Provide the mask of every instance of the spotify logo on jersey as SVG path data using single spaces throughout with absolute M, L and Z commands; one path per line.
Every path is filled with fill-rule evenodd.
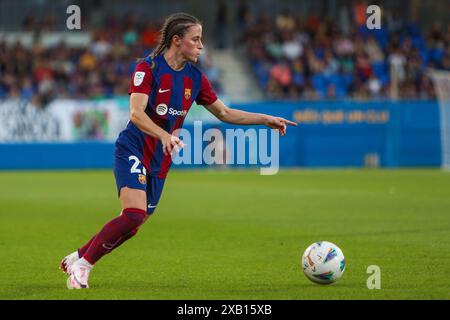
M 168 106 L 167 105 L 162 103 L 162 104 L 157 105 L 156 110 L 156 112 L 157 114 L 162 116 L 166 114 L 168 110 Z
M 188 111 L 186 110 L 178 110 L 174 109 L 171 107 L 169 108 L 166 104 L 162 103 L 156 106 L 156 113 L 161 116 L 168 114 L 175 117 L 180 117 L 178 116 L 184 117 L 186 116 Z

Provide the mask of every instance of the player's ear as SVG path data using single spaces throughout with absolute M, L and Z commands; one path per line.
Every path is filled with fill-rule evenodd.
M 179 47 L 181 45 L 182 39 L 180 36 L 176 35 L 174 35 L 172 39 L 172 43 L 177 47 Z

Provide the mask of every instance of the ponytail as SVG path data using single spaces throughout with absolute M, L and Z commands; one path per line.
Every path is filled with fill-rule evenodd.
M 164 53 L 170 47 L 173 36 L 177 35 L 182 38 L 190 27 L 201 23 L 198 19 L 191 15 L 186 13 L 176 13 L 167 17 L 160 31 L 160 36 L 158 44 L 151 54 L 147 57 L 153 60 L 157 56 Z

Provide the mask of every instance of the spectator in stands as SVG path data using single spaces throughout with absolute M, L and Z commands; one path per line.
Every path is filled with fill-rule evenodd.
M 380 46 L 376 40 L 374 36 L 369 36 L 367 41 L 365 45 L 365 52 L 366 52 L 371 63 L 381 63 L 384 61 L 385 57 L 383 52 Z
M 255 16 L 245 0 L 239 2 L 238 22 L 249 59 L 261 88 L 269 95 L 281 98 L 296 97 L 326 97 L 333 93 L 338 97 L 388 97 L 390 91 L 386 89 L 392 84 L 391 71 L 395 72 L 399 87 L 399 96 L 412 97 L 412 87 L 416 89 L 418 98 L 431 98 L 435 96 L 431 81 L 425 71 L 429 68 L 450 69 L 450 24 L 445 28 L 437 22 L 423 36 L 417 25 L 403 21 L 397 11 L 383 8 L 383 30 L 369 31 L 362 22 L 362 8 L 368 4 L 363 0 L 353 0 L 347 27 L 337 25 L 328 19 L 312 14 L 301 17 L 286 9 L 272 18 L 264 10 Z M 63 43 L 51 48 L 45 47 L 38 41 L 26 48 L 19 43 L 7 44 L 5 40 L 0 40 L 0 99 L 14 95 L 29 99 L 36 94 L 44 94 L 40 101 L 64 97 L 91 98 L 95 96 L 110 97 L 116 94 L 127 94 L 126 84 L 135 64 L 129 57 L 139 57 L 153 49 L 161 21 L 150 21 L 127 13 L 123 19 L 106 14 L 105 29 L 92 29 L 92 41 L 87 47 L 69 48 Z M 50 14 L 40 19 L 31 14 L 23 20 L 23 30 L 54 30 L 57 20 Z M 220 93 L 220 71 L 206 60 L 202 67 L 210 77 L 214 89 Z M 88 83 L 93 83 L 95 87 L 88 89 Z
M 311 14 L 304 19 L 294 17 L 286 9 L 271 21 L 267 21 L 267 16 L 247 28 L 255 32 L 247 33 L 246 42 L 247 52 L 259 83 L 269 97 L 276 96 L 282 98 L 292 97 L 292 90 L 284 90 L 280 80 L 290 74 L 292 87 L 296 95 L 305 96 L 309 98 L 333 96 L 340 97 L 354 97 L 360 99 L 387 97 L 393 92 L 386 89 L 394 83 L 398 84 L 400 98 L 411 98 L 415 96 L 421 98 L 434 97 L 433 87 L 424 71 L 429 67 L 445 69 L 450 68 L 450 36 L 437 22 L 424 39 L 418 27 L 411 23 L 407 24 L 401 19 L 396 10 L 386 11 L 385 28 L 373 31 L 367 29 L 365 25 L 365 15 L 366 1 L 355 0 L 352 7 L 352 24 L 347 28 L 351 33 L 345 34 L 330 20 Z M 290 71 L 286 69 L 283 63 L 287 58 Z M 262 27 L 272 25 L 276 28 L 269 29 Z M 414 96 L 413 87 L 417 92 Z
M 391 70 L 391 74 L 395 73 L 398 80 L 401 84 L 405 79 L 405 66 L 407 61 L 406 58 L 399 48 L 393 48 L 391 53 L 390 53 L 388 57 L 388 61 L 390 65 Z
M 291 31 L 284 30 L 281 35 L 282 41 L 281 49 L 283 53 L 284 57 L 285 57 L 291 61 L 292 61 L 302 56 L 303 52 L 303 47 L 301 42 L 296 40 L 294 37 L 294 33 Z
M 381 97 L 382 89 L 382 84 L 380 80 L 380 79 L 377 78 L 375 74 L 372 73 L 369 78 L 367 83 L 367 87 L 369 95 L 374 98 L 376 98 Z
M 283 10 L 283 12 L 275 18 L 275 22 L 276 28 L 280 31 L 292 32 L 296 26 L 296 22 L 294 17 L 290 11 L 288 10 Z
M 292 77 L 291 70 L 287 61 L 282 59 L 281 61 L 273 65 L 270 71 L 269 87 L 268 88 L 270 93 L 274 97 L 279 98 L 284 96 L 291 92 Z
M 294 97 L 300 97 L 304 90 L 306 83 L 306 77 L 302 60 L 298 59 L 297 59 L 292 62 L 292 83 L 294 90 Z
M 17 97 L 33 101 L 35 106 L 43 106 L 53 99 L 58 98 L 88 98 L 111 97 L 115 95 L 128 95 L 129 78 L 135 68 L 135 61 L 130 60 L 130 56 L 138 57 L 152 50 L 157 40 L 159 28 L 161 21 L 151 21 L 143 18 L 141 26 L 137 21 L 142 21 L 131 13 L 127 13 L 122 20 L 108 15 L 104 24 L 106 29 L 92 29 L 92 41 L 89 45 L 79 48 L 68 48 L 64 43 L 60 43 L 53 47 L 44 47 L 38 36 L 31 47 L 25 48 L 21 43 L 7 44 L 6 39 L 0 39 L 0 98 Z M 56 18 L 50 14 L 39 20 L 33 15 L 28 16 L 23 23 L 24 29 L 28 31 L 45 30 L 52 31 L 56 25 Z M 210 63 L 205 63 L 202 67 L 205 73 L 209 74 L 213 86 L 220 94 L 220 71 Z

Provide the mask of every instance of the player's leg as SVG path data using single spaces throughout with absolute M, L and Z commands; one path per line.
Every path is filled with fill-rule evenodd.
M 142 210 L 142 211 L 146 211 L 147 205 L 146 190 L 140 189 L 136 189 L 125 186 L 121 188 L 120 192 L 119 197 L 121 204 L 122 210 L 126 209 L 127 208 L 136 208 Z
M 109 253 L 119 245 L 136 234 L 138 228 L 144 223 L 147 218 L 146 207 L 146 194 L 144 190 L 134 189 L 127 187 L 123 187 L 120 192 L 120 197 L 122 208 L 121 214 L 104 225 L 104 226 L 94 239 L 89 247 L 82 256 L 84 258 L 92 265 L 96 263 L 100 258 Z
M 162 190 L 164 185 L 165 179 L 160 179 L 155 177 L 147 176 L 148 181 L 146 198 L 144 202 L 143 196 L 141 190 L 132 189 L 127 187 L 122 187 L 120 194 L 120 199 L 123 210 L 127 208 L 139 208 L 145 210 L 144 208 L 147 208 L 147 213 L 144 218 L 142 224 L 153 214 L 156 208 L 162 193 Z M 113 250 L 132 237 L 138 232 L 139 226 L 128 233 L 121 237 L 119 241 L 115 244 L 111 250 Z M 82 248 L 78 251 L 80 258 L 86 252 L 80 251 L 84 248 Z M 94 237 L 90 242 L 95 238 Z
M 120 198 L 122 208 L 134 208 L 136 207 L 145 210 L 142 203 L 141 195 L 134 195 L 134 190 L 127 187 L 123 187 Z M 85 254 L 92 243 L 98 234 L 95 234 L 88 242 L 73 253 L 67 256 L 62 260 L 60 268 L 65 272 L 68 266 L 81 257 Z M 157 201 L 154 200 L 156 199 L 155 192 L 147 192 L 147 196 L 150 197 L 148 206 L 148 214 L 145 218 L 145 222 L 148 218 L 155 210 Z M 137 233 L 138 229 L 133 229 L 131 232 L 124 236 L 122 238 L 114 247 L 114 249 L 127 240 L 132 237 Z M 155 188 L 151 188 L 151 190 L 155 190 Z
M 131 189 L 127 187 L 123 187 L 120 194 L 120 198 L 122 210 L 128 208 L 139 208 L 145 211 L 145 204 L 142 203 L 142 195 L 138 191 L 135 195 L 135 189 Z M 78 258 L 83 256 L 87 251 L 90 246 L 98 234 L 96 234 L 83 246 L 78 249 L 77 254 Z M 116 249 L 119 245 L 133 236 L 137 233 L 137 229 L 133 229 L 133 230 L 122 238 L 114 247 Z M 146 215 L 145 220 L 149 217 Z
M 120 200 L 123 210 L 127 208 L 138 208 L 145 211 L 147 201 L 143 197 L 141 190 L 132 189 L 125 187 L 121 190 Z M 122 237 L 116 244 L 113 249 L 115 249 L 121 245 L 122 243 L 126 241 L 132 237 L 138 232 L 139 226 L 138 226 Z M 142 224 L 148 219 L 149 215 L 147 213 L 144 217 Z M 139 192 L 135 194 L 136 191 L 140 191 Z
M 95 234 L 89 241 L 77 250 L 63 258 L 61 262 L 59 267 L 63 272 L 68 273 L 68 269 L 73 263 L 84 255 L 98 234 Z
M 125 187 L 121 188 L 120 194 L 120 198 L 122 209 L 122 214 L 127 211 L 127 208 L 137 208 L 145 212 L 145 207 L 148 214 L 145 214 L 140 224 L 134 228 L 125 232 L 119 239 L 112 244 L 101 247 L 106 250 L 101 256 L 110 252 L 135 235 L 140 227 L 154 212 L 160 199 L 165 181 L 165 179 L 161 179 L 156 177 L 146 176 L 147 188 L 146 195 L 142 190 Z M 85 255 L 88 256 L 87 249 L 89 249 L 93 241 L 96 241 L 97 234 L 90 241 L 89 248 L 80 248 L 78 252 L 80 257 Z M 94 261 L 94 257 L 88 257 L 88 261 Z
M 139 227 L 145 222 L 148 217 L 147 212 L 142 209 L 146 207 L 146 193 L 142 190 L 125 187 L 121 189 L 120 196 L 122 207 L 121 214 L 104 225 L 100 232 L 94 237 L 89 247 L 79 260 L 69 267 L 70 275 L 67 284 L 69 288 L 88 288 L 88 281 L 89 273 L 96 262 L 116 248 L 121 244 L 135 235 Z
M 68 268 L 70 276 L 67 283 L 69 288 L 88 288 L 87 281 L 90 271 L 96 262 L 103 256 L 134 235 L 147 218 L 146 205 L 146 190 L 147 186 L 146 171 L 139 159 L 140 154 L 136 151 L 134 152 L 127 148 L 122 148 L 116 144 L 116 154 L 114 168 L 114 172 L 119 196 L 121 203 L 122 210 L 119 216 L 106 223 L 100 231 L 85 245 L 78 250 L 78 254 L 83 255 Z

